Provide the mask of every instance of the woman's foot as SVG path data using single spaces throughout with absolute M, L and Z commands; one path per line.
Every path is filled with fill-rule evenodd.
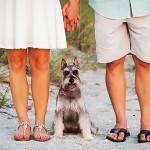
M 26 141 L 30 140 L 30 136 L 31 128 L 28 122 L 21 122 L 23 123 L 19 124 L 18 130 L 14 133 L 14 139 L 18 141 Z
M 50 136 L 48 135 L 47 130 L 45 127 L 45 125 L 41 123 L 37 123 L 34 127 L 33 132 L 34 130 L 34 140 L 39 141 L 46 141 L 50 140 Z

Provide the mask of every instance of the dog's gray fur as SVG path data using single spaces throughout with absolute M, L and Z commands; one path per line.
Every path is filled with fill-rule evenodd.
M 73 65 L 71 65 L 67 66 L 67 64 L 65 60 L 63 58 L 61 64 L 61 68 L 63 72 L 62 84 L 57 97 L 56 103 L 56 107 L 54 121 L 53 128 L 55 135 L 55 136 L 60 138 L 63 136 L 63 132 L 70 133 L 81 133 L 82 131 L 83 137 L 87 140 L 91 140 L 92 138 L 91 132 L 96 135 L 100 134 L 99 133 L 98 128 L 96 128 L 94 124 L 91 122 L 87 111 L 85 107 L 84 100 L 81 94 L 80 85 L 80 80 L 78 71 L 79 67 L 79 64 L 77 58 L 75 58 L 74 61 Z M 73 87 L 71 88 L 70 86 L 72 83 Z M 63 93 L 63 94 L 61 93 L 62 91 Z

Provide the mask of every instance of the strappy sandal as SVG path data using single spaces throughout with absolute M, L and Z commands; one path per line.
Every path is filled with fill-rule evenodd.
M 144 134 L 146 139 L 148 135 L 149 136 L 150 135 L 150 131 L 146 130 L 141 130 L 137 137 L 138 137 L 138 142 L 140 143 L 144 143 L 148 142 L 149 144 L 150 141 L 147 141 L 147 139 L 143 141 L 142 139 L 141 141 L 141 134 Z
M 20 125 L 19 123 L 18 130 L 22 125 L 23 129 L 23 136 L 21 138 L 16 136 L 15 135 L 14 133 L 14 139 L 18 141 L 29 141 L 30 140 L 30 136 L 29 134 L 29 138 L 25 138 L 26 134 L 26 130 L 29 126 L 31 131 L 31 128 L 28 122 L 22 122 Z
M 34 126 L 33 131 L 33 133 L 36 127 L 37 127 L 39 131 L 39 134 L 40 138 L 35 138 L 35 137 L 34 135 L 34 140 L 43 142 L 46 141 L 50 140 L 50 135 L 49 138 L 45 139 L 42 139 L 42 129 L 44 128 L 47 133 L 47 129 L 46 129 L 44 124 L 40 123 L 38 123 Z
M 111 129 L 110 133 L 114 133 L 118 135 L 119 137 L 119 133 L 123 132 L 124 133 L 124 137 L 123 140 L 117 140 L 119 139 L 116 140 L 112 138 L 108 135 L 109 136 L 106 136 L 107 139 L 114 142 L 124 142 L 125 141 L 127 136 L 130 136 L 130 131 L 129 133 L 126 129 L 122 128 L 115 128 Z

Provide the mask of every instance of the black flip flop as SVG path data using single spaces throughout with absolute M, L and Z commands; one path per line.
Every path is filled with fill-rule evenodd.
M 107 139 L 114 142 L 124 142 L 125 141 L 127 136 L 130 136 L 130 131 L 129 133 L 126 129 L 122 128 L 115 128 L 111 129 L 110 133 L 114 133 L 118 135 L 119 137 L 119 133 L 123 132 L 124 133 L 124 137 L 123 140 L 116 140 L 112 138 L 108 135 L 109 136 L 106 136 Z
M 146 141 L 141 140 L 141 134 L 144 134 L 146 139 L 148 135 L 149 136 L 150 135 L 150 131 L 146 130 L 141 130 L 137 137 L 138 137 L 138 142 L 140 143 L 144 143 L 148 142 L 149 144 L 150 141 L 144 140 Z

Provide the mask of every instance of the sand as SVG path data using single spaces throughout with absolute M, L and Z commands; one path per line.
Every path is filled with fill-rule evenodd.
M 131 136 L 127 138 L 126 142 L 122 143 L 114 143 L 108 140 L 104 137 L 109 133 L 110 129 L 114 127 L 115 122 L 115 118 L 111 103 L 106 89 L 105 80 L 105 68 L 101 68 L 96 71 L 92 71 L 80 72 L 82 83 L 81 87 L 85 102 L 92 121 L 94 122 L 99 129 L 101 133 L 99 136 L 94 136 L 93 140 L 89 142 L 84 140 L 81 134 L 75 135 L 67 134 L 66 133 L 62 139 L 60 139 L 53 137 L 50 141 L 44 142 L 38 142 L 31 139 L 31 140 L 27 142 L 23 141 L 14 141 L 13 136 L 14 131 L 17 130 L 18 122 L 14 107 L 10 108 L 0 109 L 0 150 L 49 150 L 47 149 L 54 150 L 117 150 L 123 150 L 121 149 L 127 150 L 131 149 L 132 150 L 150 150 L 150 143 L 142 144 L 137 143 L 137 135 L 140 129 L 140 111 L 137 97 L 135 93 L 134 86 L 134 71 L 131 69 L 134 68 L 133 63 L 126 62 L 125 67 L 126 71 L 127 85 L 127 95 L 126 100 L 127 104 L 127 108 L 126 108 L 129 131 L 131 132 Z M 46 125 L 49 132 L 50 133 L 52 123 L 54 114 L 55 106 L 55 102 L 58 90 L 58 87 L 51 85 L 51 89 L 50 94 L 46 119 Z M 32 106 L 28 113 L 30 118 L 32 128 L 34 125 L 34 110 Z M 32 98 L 30 95 L 29 100 L 29 105 L 33 106 L 32 105 Z M 11 96 L 9 96 L 10 100 L 10 104 L 12 103 Z M 30 84 L 30 77 L 29 82 Z

